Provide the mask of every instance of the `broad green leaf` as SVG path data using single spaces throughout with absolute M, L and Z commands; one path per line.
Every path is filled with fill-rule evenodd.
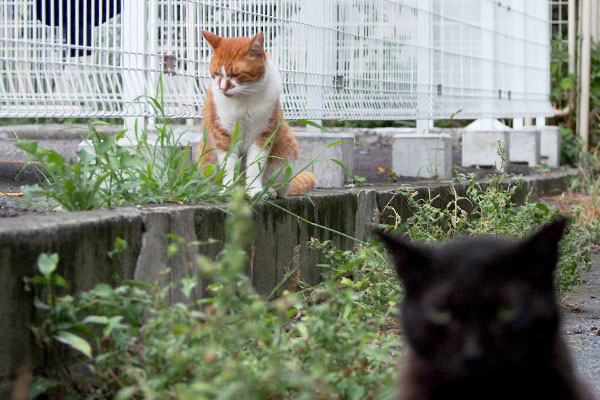
M 111 332 L 115 329 L 123 327 L 125 327 L 124 325 L 120 324 L 120 322 L 123 318 L 123 316 L 115 316 L 110 318 L 106 327 L 104 328 L 103 333 L 104 336 L 109 336 Z
M 114 157 L 109 157 L 108 160 L 108 165 L 110 168 L 110 170 L 115 171 L 119 169 L 120 165 L 120 160 Z
M 392 400 L 397 398 L 398 396 L 398 390 L 395 384 L 392 384 L 381 391 L 376 395 L 374 399 L 377 400 Z
M 116 396 L 115 395 L 115 400 L 128 400 L 132 398 L 137 392 L 137 388 L 133 387 L 125 387 L 121 389 L 120 389 Z
M 168 245 L 167 254 L 169 258 L 171 258 L 175 256 L 178 252 L 179 251 L 179 247 L 177 243 L 171 243 Z
M 121 282 L 124 285 L 142 288 L 151 289 L 155 287 L 153 285 L 146 282 L 139 281 L 133 280 L 125 280 Z
M 38 256 L 37 265 L 39 270 L 46 279 L 49 279 L 52 274 L 56 269 L 59 258 L 58 254 L 54 253 L 49 256 L 43 253 Z
M 24 139 L 19 139 L 15 145 L 19 148 L 28 153 L 31 155 L 37 155 L 38 148 L 38 144 L 37 142 Z
M 51 280 L 43 276 L 38 275 L 31 278 L 26 278 L 28 284 L 37 284 L 35 285 L 47 284 L 51 282 Z
M 113 292 L 113 290 L 111 286 L 105 283 L 98 283 L 90 292 L 99 297 L 105 298 L 110 296 Z
M 40 376 L 36 376 L 33 381 L 29 389 L 28 400 L 32 400 L 37 398 L 40 395 L 44 393 L 50 389 L 58 386 L 62 383 L 56 380 L 50 379 Z
M 50 306 L 42 301 L 36 296 L 34 299 L 34 304 L 35 308 L 43 310 L 49 310 L 50 308 Z
M 573 85 L 573 80 L 569 77 L 565 77 L 567 78 L 563 78 L 560 82 L 560 86 L 563 91 L 566 91 L 571 89 Z
M 62 343 L 66 344 L 79 351 L 91 359 L 92 353 L 91 347 L 88 342 L 84 339 L 67 331 L 60 331 L 53 337 L 58 341 Z
M 109 323 L 109 319 L 108 318 L 104 316 L 91 315 L 86 317 L 85 317 L 82 323 L 87 324 L 100 324 L 105 325 Z
M 350 400 L 359 400 L 364 398 L 365 394 L 366 391 L 364 387 L 353 383 L 349 389 L 348 392 Z
M 57 166 L 58 167 L 63 167 L 66 162 L 66 161 L 65 157 L 61 155 L 61 154 L 53 150 L 48 150 L 47 153 L 47 161 L 49 164 L 53 164 Z
M 184 278 L 181 280 L 182 286 L 182 292 L 186 298 L 189 298 L 193 289 L 195 288 L 198 282 L 198 280 L 196 276 L 191 276 Z
M 83 149 L 80 150 L 76 152 L 77 157 L 78 156 L 82 163 L 87 163 L 91 162 L 94 158 L 92 155 L 85 150 Z
M 551 212 L 550 208 L 546 205 L 542 203 L 539 203 L 535 204 L 535 206 L 538 210 L 542 211 L 547 214 Z
M 115 244 L 113 249 L 106 254 L 112 259 L 115 256 L 121 253 L 125 250 L 127 249 L 128 245 L 127 241 L 119 237 L 118 236 L 115 240 Z
M 66 288 L 68 287 L 68 283 L 65 278 L 58 274 L 54 274 L 51 279 L 51 282 L 55 285 L 59 287 Z

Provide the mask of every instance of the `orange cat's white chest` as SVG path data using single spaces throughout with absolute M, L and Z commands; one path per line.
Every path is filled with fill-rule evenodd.
M 232 96 L 226 96 L 219 90 L 217 82 L 213 81 L 212 87 L 214 104 L 219 124 L 229 135 L 232 135 L 239 124 L 239 136 L 242 142 L 241 147 L 242 152 L 255 142 L 258 137 L 268 129 L 269 124 L 280 98 L 281 86 L 278 72 L 273 64 L 268 60 L 265 76 L 257 82 L 243 94 Z

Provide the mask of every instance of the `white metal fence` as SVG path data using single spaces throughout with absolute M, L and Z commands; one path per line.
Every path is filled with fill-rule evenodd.
M 90 0 L 0 0 L 0 117 L 120 117 L 153 115 L 152 107 L 136 98 L 141 95 L 154 95 L 161 80 L 166 114 L 175 118 L 195 118 L 200 116 L 208 74 L 209 49 L 199 32 L 202 28 L 223 36 L 249 36 L 259 31 L 265 32 L 267 50 L 280 68 L 284 85 L 284 106 L 287 118 L 328 119 L 427 119 L 446 118 L 461 109 L 463 118 L 544 116 L 552 114 L 549 98 L 550 29 L 548 0 L 178 0 L 125 0 Z

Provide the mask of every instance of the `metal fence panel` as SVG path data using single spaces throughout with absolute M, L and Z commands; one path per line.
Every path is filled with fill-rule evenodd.
M 288 0 L 126 0 L 18 0 L 0 0 L 0 117 L 126 117 L 155 115 L 156 111 L 142 96 L 159 97 L 165 114 L 174 118 L 199 118 L 208 81 L 209 48 L 201 36 L 201 28 L 223 36 L 248 36 L 264 31 L 267 49 L 279 67 L 284 85 L 283 100 L 287 118 L 328 119 L 417 119 L 447 118 L 461 110 L 460 116 L 466 118 L 544 116 L 553 114 L 549 100 L 550 83 L 549 0 Z

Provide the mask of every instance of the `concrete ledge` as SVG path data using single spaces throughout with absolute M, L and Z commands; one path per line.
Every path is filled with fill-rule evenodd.
M 17 137 L 22 139 L 37 140 L 55 139 L 70 140 L 76 140 L 85 137 L 89 131 L 87 124 L 74 124 L 70 125 L 60 124 L 44 124 L 14 125 L 0 126 L 0 138 L 13 138 Z M 124 129 L 123 126 L 100 125 L 96 125 L 96 130 L 111 135 L 119 132 Z
M 392 153 L 392 169 L 399 176 L 430 178 L 436 177 L 442 179 L 446 179 L 452 177 L 452 136 L 443 134 L 417 134 L 416 132 L 407 134 L 397 134 L 393 136 Z
M 71 293 L 86 290 L 101 282 L 116 284 L 123 279 L 169 282 L 183 277 L 187 272 L 187 265 L 198 253 L 214 258 L 222 248 L 220 244 L 203 245 L 170 259 L 166 255 L 167 241 L 165 234 L 174 233 L 189 241 L 223 240 L 225 213 L 219 206 L 178 206 L 171 205 L 84 212 L 60 213 L 4 219 L 0 227 L 0 320 L 5 328 L 0 331 L 0 398 L 9 398 L 12 382 L 19 367 L 43 367 L 47 361 L 35 342 L 29 328 L 35 318 L 32 295 L 24 290 L 23 278 L 37 273 L 35 262 L 41 252 L 56 252 L 60 255 L 59 272 L 69 280 Z M 315 284 L 319 280 L 321 271 L 317 264 L 323 262 L 321 256 L 310 251 L 306 245 L 310 239 L 331 240 L 339 249 L 351 249 L 357 244 L 352 240 L 306 223 L 282 210 L 263 203 L 254 209 L 255 240 L 248 252 L 250 258 L 246 270 L 258 292 L 267 296 L 291 266 L 299 265 L 302 279 Z M 314 223 L 332 228 L 361 240 L 370 238 L 374 212 L 378 213 L 383 221 L 390 222 L 392 212 L 385 207 L 392 207 L 405 219 L 413 214 L 404 197 L 397 193 L 397 186 L 362 189 L 315 191 L 310 200 L 303 197 L 277 200 L 279 206 Z M 539 195 L 556 193 L 567 188 L 567 178 L 576 174 L 572 171 L 524 178 L 523 188 L 514 198 L 522 202 L 529 191 Z M 453 182 L 429 183 L 414 188 L 423 197 L 440 195 L 435 206 L 444 207 L 451 198 L 449 190 Z M 112 259 L 108 256 L 118 236 L 128 242 L 127 250 Z M 464 195 L 467 183 L 458 181 L 454 186 L 459 195 Z M 170 301 L 182 301 L 179 289 L 170 292 Z M 168 266 L 171 272 L 162 274 Z

